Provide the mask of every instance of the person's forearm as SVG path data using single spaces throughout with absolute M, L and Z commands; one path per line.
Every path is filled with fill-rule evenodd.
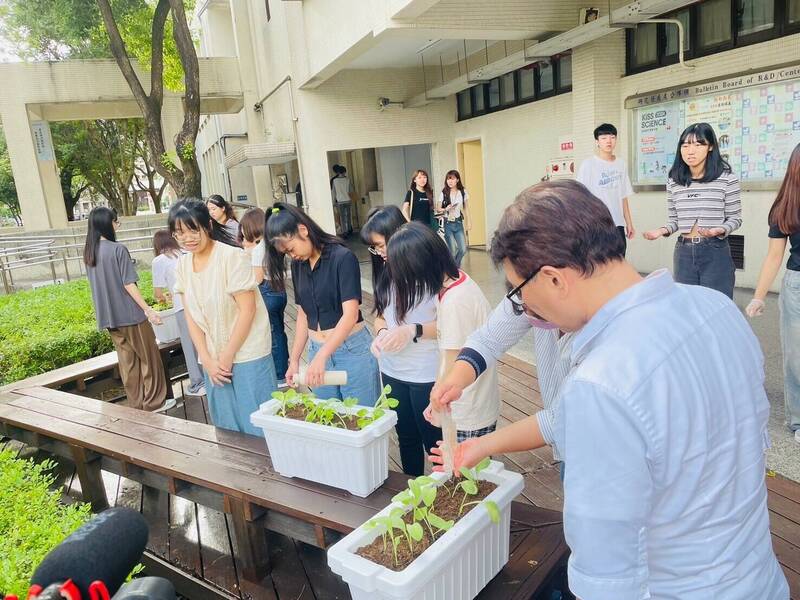
M 166 302 L 168 299 L 165 293 L 165 288 L 153 286 L 153 290 L 154 296 L 158 302 Z
M 140 291 L 136 283 L 131 283 L 124 286 L 127 292 L 132 298 L 139 307 L 144 311 L 150 310 L 150 306 L 146 302 L 142 296 Z
M 374 330 L 376 334 L 383 329 L 388 329 L 386 321 L 382 316 L 376 316 L 373 324 Z
M 265 278 L 265 271 L 263 267 L 252 267 L 253 273 L 257 284 L 261 284 Z
M 436 320 L 425 323 L 422 324 L 423 328 L 423 333 L 421 337 L 423 339 L 437 339 L 437 331 Z
M 492 312 L 484 325 L 470 335 L 465 344 L 465 348 L 470 348 L 482 356 L 486 369 L 502 357 L 506 352 L 523 338 L 531 329 L 531 324 L 524 315 L 515 315 L 511 303 L 508 299 L 503 299 Z
M 308 326 L 307 317 L 302 309 L 298 307 L 298 311 L 295 329 L 295 335 L 290 358 L 292 362 L 299 362 L 306 345 L 308 338 Z
M 545 444 L 540 432 L 537 417 L 533 415 L 497 430 L 490 434 L 478 438 L 482 456 L 490 456 L 529 450 L 541 447 Z
M 633 227 L 631 214 L 629 206 L 628 198 L 626 196 L 623 200 L 623 214 L 626 225 L 628 229 L 632 229 Z
M 758 281 L 757 287 L 754 294 L 754 298 L 764 300 L 780 269 L 783 259 L 782 255 L 777 255 L 768 254 L 763 263 Z
M 409 209 L 410 205 L 408 203 L 404 203 L 402 206 L 401 211 L 407 222 L 411 221 L 410 220 Z
M 475 370 L 468 362 L 461 360 L 456 360 L 447 372 L 443 381 L 444 384 L 453 384 L 462 389 L 464 389 L 476 381 L 477 377 Z
M 223 351 L 233 358 L 244 343 L 248 336 L 255 317 L 256 309 L 255 301 L 261 301 L 255 297 L 256 291 L 252 289 L 250 299 L 241 298 L 242 294 L 237 295 L 236 299 L 237 309 L 237 313 L 229 340 Z

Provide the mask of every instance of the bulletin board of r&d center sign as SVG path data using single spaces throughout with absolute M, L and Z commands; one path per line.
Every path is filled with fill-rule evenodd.
M 693 123 L 708 122 L 717 134 L 720 151 L 743 182 L 779 182 L 783 179 L 791 152 L 800 141 L 800 65 L 758 74 L 753 74 L 631 98 L 626 101 L 626 108 L 630 109 L 634 135 L 633 146 L 635 172 L 631 172 L 633 183 L 641 185 L 665 184 L 677 149 L 678 137 L 685 127 Z

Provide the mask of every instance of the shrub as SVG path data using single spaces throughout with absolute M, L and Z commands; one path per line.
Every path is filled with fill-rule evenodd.
M 86 278 L 61 285 L 54 285 L 0 297 L 0 314 L 4 315 L 0 323 L 0 386 L 77 362 L 114 350 L 108 332 L 97 330 L 89 285 Z M 139 286 L 146 301 L 153 303 L 151 272 L 141 272 Z
M 20 598 L 25 598 L 32 574 L 48 552 L 91 517 L 90 505 L 82 503 L 64 505 L 60 503 L 60 490 L 50 490 L 55 478 L 50 472 L 56 464 L 49 460 L 38 464 L 30 460 L 17 459 L 13 451 L 3 450 L 0 454 L 0 488 L 3 492 L 0 502 L 0 537 L 3 547 L 3 556 L 0 562 L 0 598 L 7 594 L 15 594 Z

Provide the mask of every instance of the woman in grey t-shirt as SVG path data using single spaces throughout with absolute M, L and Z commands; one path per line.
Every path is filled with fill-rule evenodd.
M 166 409 L 167 386 L 161 364 L 160 354 L 150 321 L 158 322 L 158 315 L 144 300 L 137 286 L 138 276 L 127 248 L 115 241 L 116 216 L 110 208 L 96 207 L 90 212 L 84 254 L 98 329 L 108 329 L 118 355 L 119 367 L 129 406 L 150 411 Z
M 238 242 L 240 229 L 240 224 L 236 218 L 232 207 L 221 195 L 215 194 L 208 197 L 206 204 L 212 219 L 227 229 L 231 239 Z

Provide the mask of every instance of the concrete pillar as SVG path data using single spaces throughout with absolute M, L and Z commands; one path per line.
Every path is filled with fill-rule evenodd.
M 620 130 L 625 129 L 619 121 L 621 117 L 620 78 L 625 74 L 625 31 L 617 31 L 595 41 L 573 49 L 572 60 L 572 69 L 573 91 L 572 90 L 574 155 L 578 164 L 593 153 L 595 145 L 592 133 L 596 126 L 604 122 L 612 123 Z M 622 149 L 617 150 L 618 156 Z
M 251 3 L 247 0 L 230 0 L 231 15 L 239 65 L 240 78 L 244 100 L 244 113 L 249 144 L 255 144 L 266 142 L 262 115 L 254 110 L 254 106 L 261 100 L 254 50 L 256 45 L 252 35 L 251 25 L 254 15 L 251 15 Z M 257 206 L 264 207 L 271 205 L 273 201 L 269 168 L 265 166 L 252 167 L 253 184 L 255 191 L 255 202 Z
M 34 108 L 27 108 L 23 103 L 5 106 L 1 116 L 25 228 L 27 232 L 67 227 L 67 217 L 49 125 Z M 34 129 L 39 143 L 34 142 Z

